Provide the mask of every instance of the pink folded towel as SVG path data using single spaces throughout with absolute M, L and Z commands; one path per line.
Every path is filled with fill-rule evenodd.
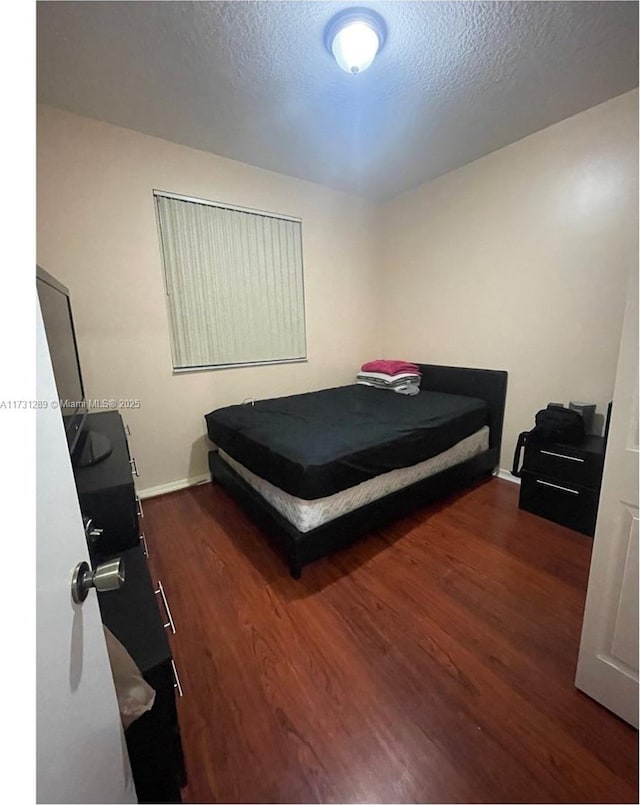
M 419 367 L 415 364 L 397 360 L 386 360 L 380 359 L 368 362 L 362 365 L 361 371 L 368 372 L 376 372 L 394 376 L 403 373 L 412 373 L 419 374 Z

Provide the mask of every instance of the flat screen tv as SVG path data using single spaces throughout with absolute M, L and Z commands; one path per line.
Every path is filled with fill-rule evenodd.
M 65 286 L 37 265 L 36 270 L 37 290 L 57 389 L 59 406 L 63 422 L 70 455 L 74 464 L 78 466 L 87 466 L 98 462 L 110 454 L 111 446 L 105 435 L 87 428 L 87 406 L 73 320 L 69 291 Z

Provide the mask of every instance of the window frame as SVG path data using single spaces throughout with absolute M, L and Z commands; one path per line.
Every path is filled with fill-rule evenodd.
M 302 218 L 243 206 L 205 199 L 157 189 L 152 190 L 157 230 L 164 289 L 171 356 L 172 374 L 185 374 L 195 372 L 213 371 L 234 368 L 303 363 L 308 362 L 307 318 L 303 239 L 302 234 Z M 304 355 L 298 357 L 212 364 L 178 367 L 174 366 L 174 358 L 170 319 L 172 314 L 165 256 L 161 219 L 158 204 L 158 198 L 165 198 L 269 218 L 300 224 L 300 254 L 302 323 L 304 344 Z

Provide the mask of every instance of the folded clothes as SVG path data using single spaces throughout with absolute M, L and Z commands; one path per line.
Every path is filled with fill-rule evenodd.
M 364 372 L 362 371 L 357 374 L 357 378 L 361 378 L 381 383 L 387 385 L 397 384 L 407 382 L 412 382 L 419 383 L 421 376 L 419 373 L 406 372 L 395 375 L 391 375 L 379 372 Z
M 419 367 L 415 364 L 404 361 L 379 359 L 362 364 L 361 371 L 368 372 L 375 372 L 384 373 L 390 375 L 396 375 L 405 372 L 419 373 Z
M 362 379 L 357 379 L 356 383 L 359 384 L 368 386 L 382 390 L 388 390 L 408 396 L 416 396 L 420 391 L 419 383 L 410 382 L 406 382 L 396 385 L 379 384 L 379 382 Z
M 356 381 L 357 384 L 364 384 L 376 388 L 394 390 L 398 388 L 408 388 L 412 387 L 420 389 L 419 383 L 413 383 L 405 382 L 398 384 L 384 384 L 377 381 L 369 380 L 365 378 L 358 378 Z

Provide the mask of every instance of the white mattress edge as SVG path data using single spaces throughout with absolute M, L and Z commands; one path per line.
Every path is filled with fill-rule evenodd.
M 387 472 L 329 496 L 312 500 L 301 499 L 290 494 L 255 474 L 223 451 L 219 450 L 220 457 L 267 502 L 301 532 L 307 532 L 341 516 L 412 484 L 467 460 L 487 450 L 489 446 L 489 427 L 485 426 L 473 434 L 463 439 L 447 450 L 415 465 Z

